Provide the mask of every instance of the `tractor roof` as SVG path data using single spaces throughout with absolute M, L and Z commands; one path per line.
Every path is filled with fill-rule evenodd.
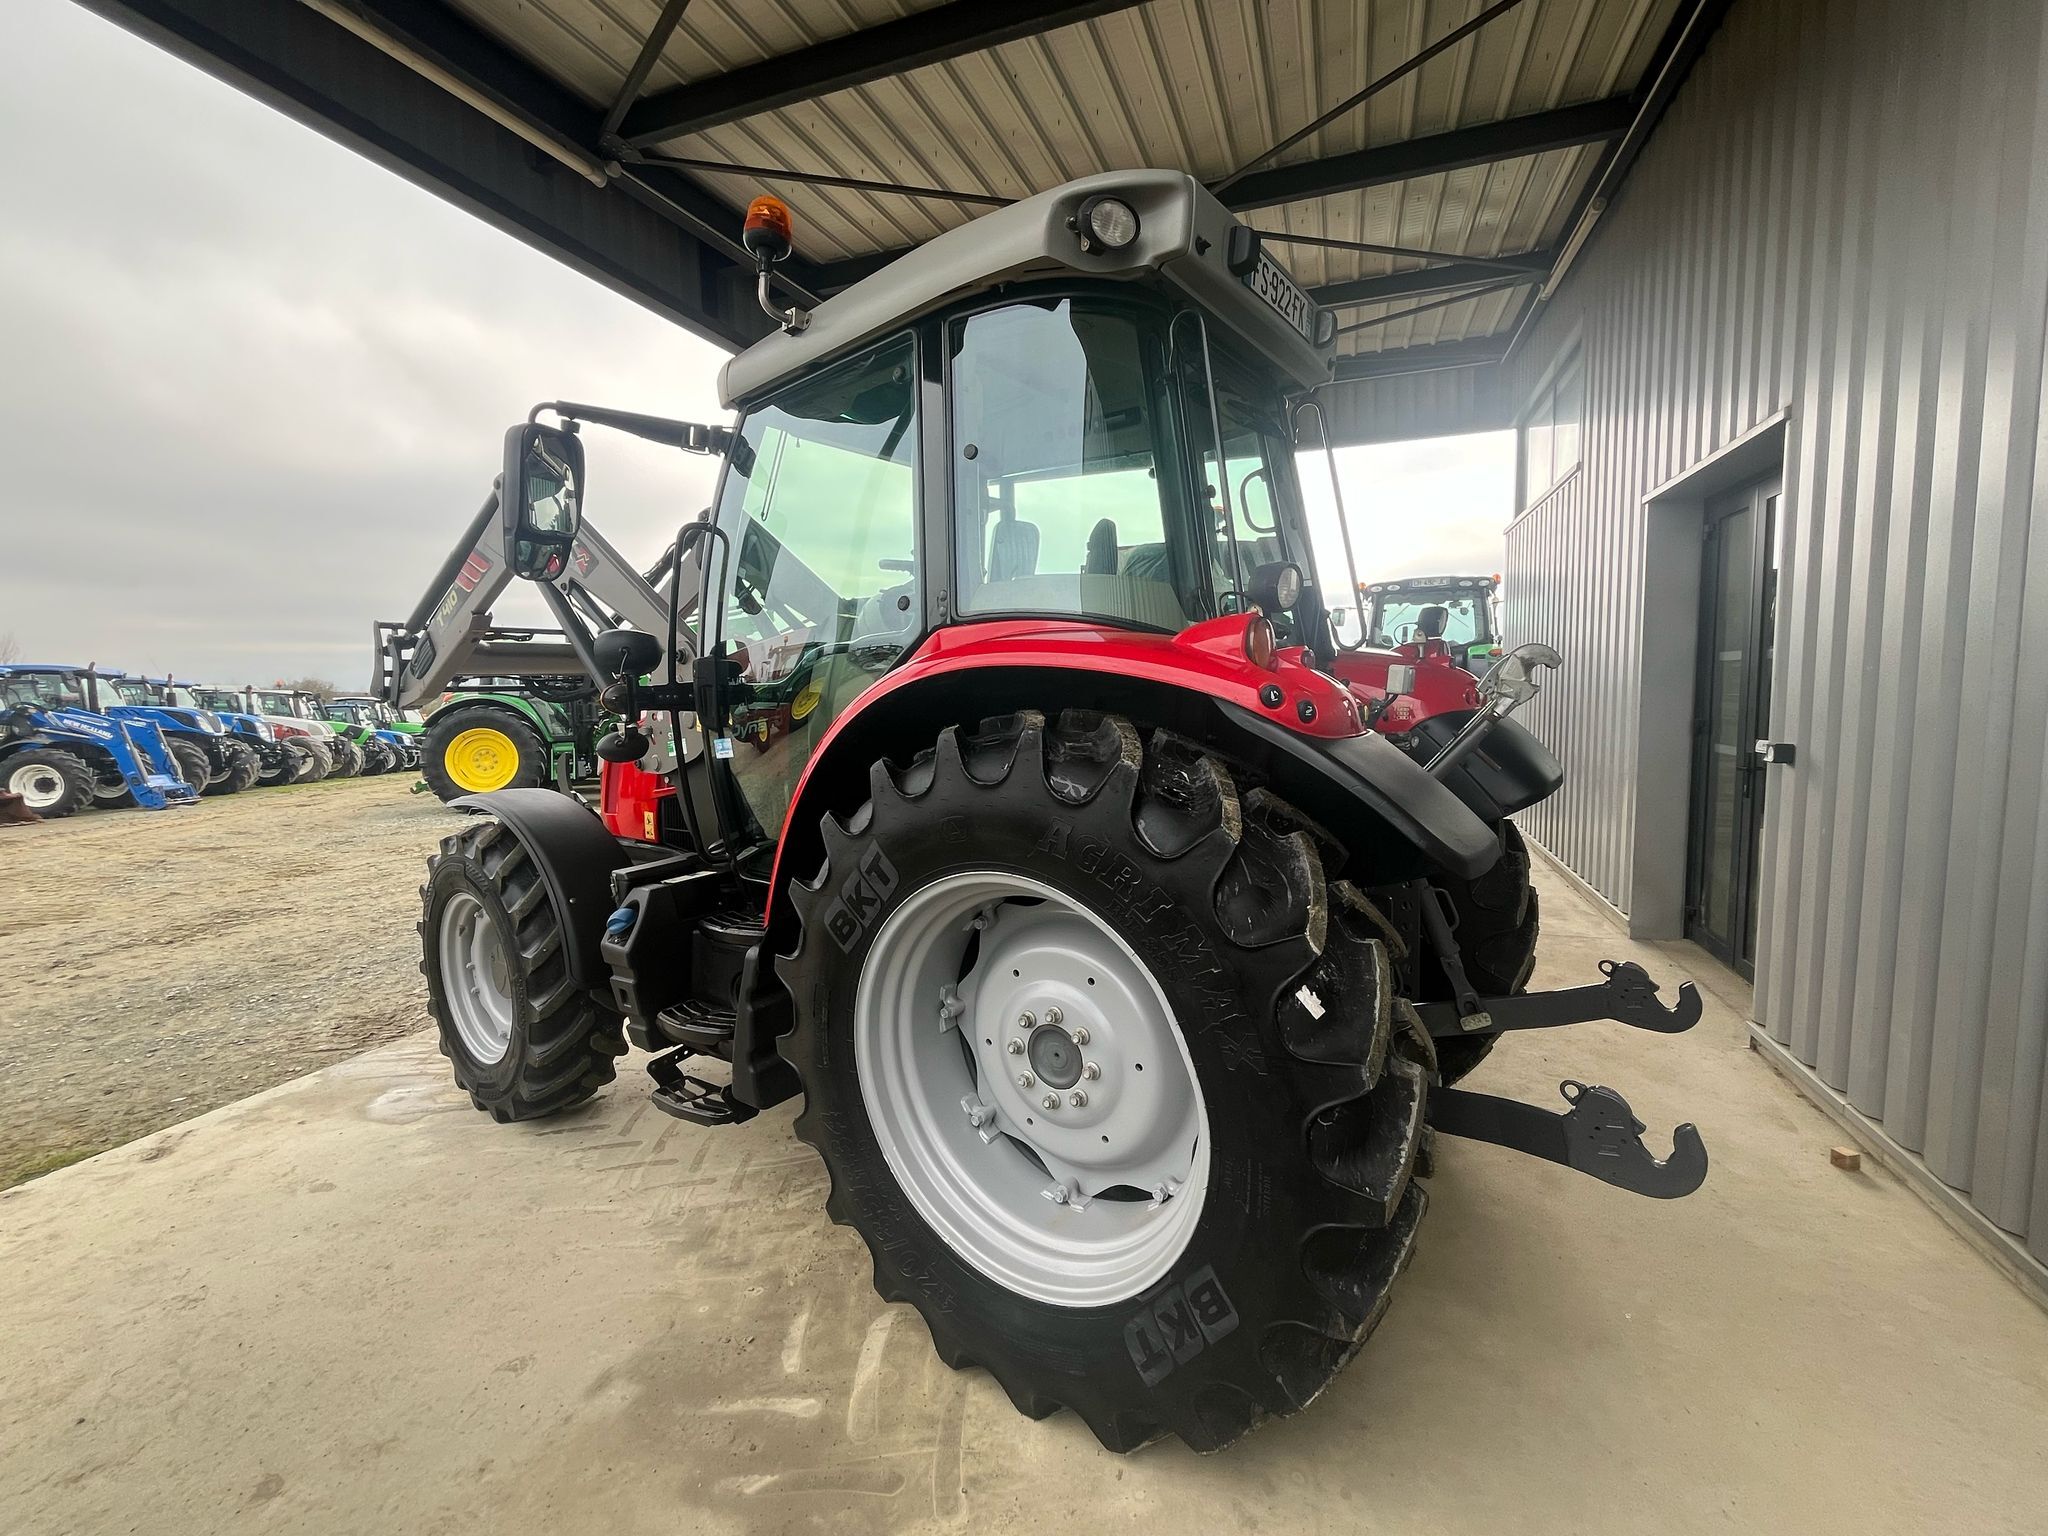
M 720 396 L 728 407 L 744 403 L 943 305 L 1013 280 L 1065 276 L 1130 280 L 1162 278 L 1209 311 L 1302 386 L 1311 388 L 1330 379 L 1335 335 L 1321 347 L 1312 343 L 1226 264 L 1238 220 L 1196 179 L 1179 171 L 1135 170 L 1086 177 L 1031 197 L 946 231 L 815 307 L 803 331 L 775 333 L 731 358 L 720 373 Z M 1077 219 L 1083 203 L 1113 195 L 1138 213 L 1139 231 L 1129 246 L 1090 254 L 1081 247 Z M 1310 331 L 1319 335 L 1333 331 L 1310 305 Z
M 1396 593 L 1423 590 L 1489 589 L 1497 585 L 1498 577 L 1491 575 L 1451 575 L 1404 578 L 1361 584 L 1367 593 Z

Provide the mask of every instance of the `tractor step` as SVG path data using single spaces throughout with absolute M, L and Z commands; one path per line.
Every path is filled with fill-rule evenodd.
M 1673 1154 L 1663 1162 L 1654 1158 L 1640 1138 L 1646 1128 L 1620 1094 L 1611 1089 L 1566 1080 L 1559 1090 L 1571 1108 L 1560 1115 L 1523 1102 L 1458 1089 L 1438 1088 L 1430 1092 L 1428 1122 L 1439 1133 L 1501 1146 L 1575 1169 L 1621 1189 L 1663 1200 L 1685 1196 L 1699 1188 L 1707 1173 L 1708 1157 L 1702 1140 L 1692 1123 L 1680 1124 L 1673 1133 Z
M 759 1111 L 733 1098 L 729 1085 L 718 1084 L 685 1072 L 682 1066 L 690 1054 L 686 1049 L 654 1057 L 647 1064 L 647 1071 L 657 1084 L 651 1098 L 657 1108 L 680 1119 L 704 1126 L 736 1125 L 752 1119 Z
M 1634 962 L 1601 961 L 1602 983 L 1544 993 L 1417 1004 L 1416 1010 L 1432 1037 L 1445 1038 L 1609 1020 L 1660 1033 L 1681 1033 L 1696 1025 L 1704 1007 L 1694 983 L 1680 982 L 1675 1004 L 1668 1007 L 1659 1001 L 1657 984 Z
M 723 1056 L 729 1051 L 736 1024 L 736 1012 L 703 999 L 688 998 L 659 1012 L 658 1025 L 663 1037 L 684 1048 L 687 1053 Z

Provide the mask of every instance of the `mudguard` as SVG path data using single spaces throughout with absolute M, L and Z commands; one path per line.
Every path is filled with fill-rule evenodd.
M 448 802 L 453 809 L 492 816 L 512 831 L 540 870 L 550 898 L 562 920 L 567 968 L 577 986 L 599 991 L 609 1000 L 610 969 L 600 952 L 606 918 L 614 907 L 610 875 L 632 860 L 597 815 L 579 800 L 547 788 L 527 787 L 466 796 Z
M 872 764 L 885 757 L 906 760 L 948 725 L 1025 708 L 1078 708 L 1130 714 L 1270 767 L 1276 791 L 1354 846 L 1386 851 L 1421 873 L 1434 866 L 1473 879 L 1498 859 L 1499 839 L 1460 800 L 1385 739 L 1363 730 L 1355 706 L 1343 686 L 1284 654 L 1275 669 L 1253 668 L 1232 645 L 1218 645 L 1229 621 L 1217 620 L 1177 637 L 1138 635 L 1075 624 L 988 624 L 938 632 L 913 659 L 881 679 L 836 719 L 812 756 L 786 817 L 771 886 L 769 920 L 776 923 L 787 880 L 812 869 L 822 851 L 817 828 L 825 812 L 849 813 L 865 798 Z

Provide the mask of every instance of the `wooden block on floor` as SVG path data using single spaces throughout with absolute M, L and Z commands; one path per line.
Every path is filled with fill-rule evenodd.
M 1861 1170 L 1861 1152 L 1853 1147 L 1837 1146 L 1830 1149 L 1830 1160 L 1836 1168 L 1852 1172 Z

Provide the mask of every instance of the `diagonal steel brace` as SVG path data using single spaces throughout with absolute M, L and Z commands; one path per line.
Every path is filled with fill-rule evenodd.
M 1419 1003 L 1415 1009 L 1433 1037 L 1454 1038 L 1474 1034 L 1551 1027 L 1597 1020 L 1612 1020 L 1654 1032 L 1678 1034 L 1696 1025 L 1704 1007 L 1692 982 L 1680 983 L 1675 1004 L 1668 1007 L 1658 1000 L 1658 986 L 1640 966 L 1630 961 L 1601 961 L 1604 982 L 1565 990 L 1466 1001 Z

